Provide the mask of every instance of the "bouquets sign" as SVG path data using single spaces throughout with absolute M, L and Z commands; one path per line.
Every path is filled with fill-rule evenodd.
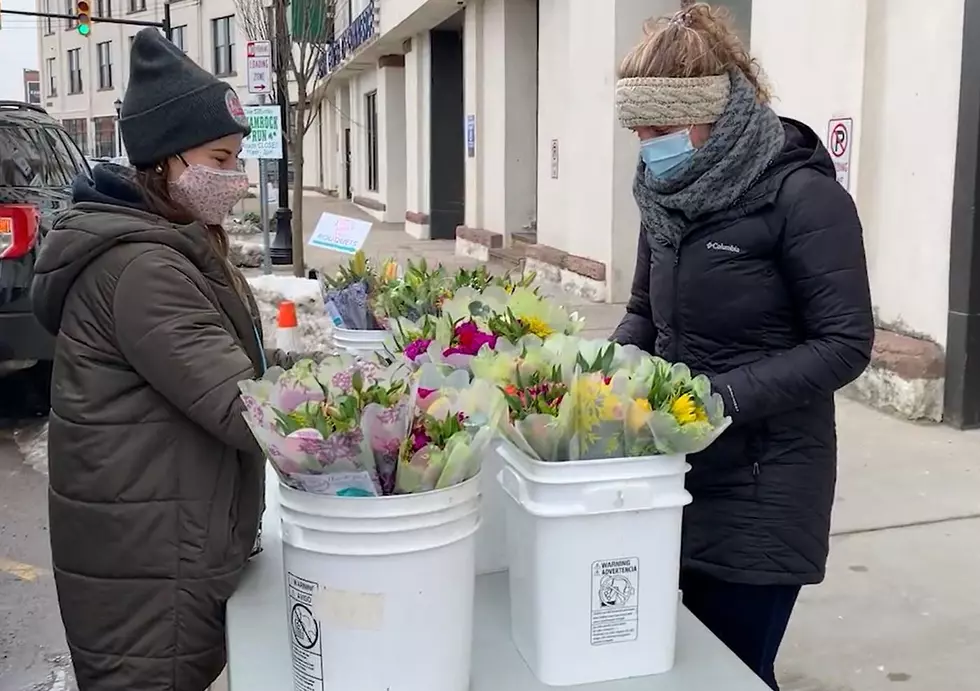
M 289 371 L 273 368 L 260 380 L 239 383 L 246 410 L 244 416 L 254 436 L 286 485 L 316 493 L 358 496 L 389 495 L 394 489 L 398 452 L 409 425 L 407 384 L 392 368 L 384 369 L 372 363 L 357 361 L 345 354 L 329 358 L 318 364 L 311 360 L 300 361 Z

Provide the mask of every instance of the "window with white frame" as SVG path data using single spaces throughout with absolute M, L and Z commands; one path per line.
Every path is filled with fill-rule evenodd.
M 52 17 L 46 17 L 44 20 L 44 35 L 52 35 L 54 32 L 54 21 Z M 43 11 L 46 13 L 52 13 L 51 0 L 44 0 L 43 5 Z
M 111 42 L 102 42 L 97 44 L 98 69 L 99 89 L 111 89 L 113 85 Z
M 68 94 L 79 94 L 83 92 L 82 70 L 81 63 L 80 48 L 76 48 L 67 51 L 67 59 L 69 82 Z
M 379 192 L 379 147 L 378 124 L 377 91 L 373 91 L 365 95 L 367 152 L 367 187 L 369 191 Z
M 185 53 L 187 52 L 186 37 L 186 32 L 187 26 L 183 25 L 172 28 L 172 41 L 175 46 Z
M 128 13 L 134 13 L 144 11 L 147 9 L 147 4 L 146 0 L 128 0 Z
M 45 69 L 48 87 L 47 94 L 50 98 L 58 95 L 57 88 L 57 67 L 56 58 L 47 58 L 45 62 Z
M 211 20 L 212 30 L 213 60 L 213 73 L 218 76 L 226 76 L 234 74 L 235 70 L 234 59 L 234 16 L 227 16 Z

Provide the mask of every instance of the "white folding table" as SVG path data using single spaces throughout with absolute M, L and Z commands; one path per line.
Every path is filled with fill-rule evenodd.
M 250 562 L 238 591 L 229 602 L 227 611 L 229 691 L 293 691 L 293 676 L 285 592 L 279 513 L 278 479 L 270 469 L 267 481 L 267 507 L 263 522 L 263 551 Z M 767 687 L 689 612 L 680 607 L 676 664 L 672 671 L 663 675 L 572 687 L 577 691 L 768 691 Z M 551 689 L 535 679 L 511 641 L 507 573 L 482 576 L 477 579 L 471 691 L 544 691 Z M 334 689 L 324 684 L 323 691 L 376 691 L 355 689 Z

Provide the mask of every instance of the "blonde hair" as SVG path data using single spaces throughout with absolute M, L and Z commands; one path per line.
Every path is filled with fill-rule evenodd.
M 758 62 L 750 54 L 734 30 L 730 13 L 724 8 L 714 8 L 704 2 L 696 2 L 674 14 L 647 21 L 644 26 L 645 38 L 623 58 L 619 68 L 619 78 L 699 78 L 723 75 L 737 68 L 755 88 L 759 103 L 768 104 L 772 97 Z

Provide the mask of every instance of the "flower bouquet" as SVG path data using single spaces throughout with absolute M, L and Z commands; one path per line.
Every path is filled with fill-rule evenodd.
M 429 362 L 460 368 L 469 368 L 471 360 L 485 349 L 514 354 L 529 347 L 540 346 L 544 339 L 554 334 L 574 334 L 580 330 L 583 323 L 577 314 L 569 314 L 565 308 L 546 300 L 531 288 L 513 284 L 507 287 L 492 285 L 480 291 L 467 287 L 459 288 L 453 296 L 442 304 L 442 315 L 429 323 L 425 329 L 402 329 L 400 333 L 395 333 L 388 344 L 389 352 L 402 354 L 413 367 Z
M 379 293 L 374 303 L 376 312 L 388 320 L 400 318 L 416 321 L 424 317 L 438 315 L 443 301 L 452 295 L 451 280 L 446 270 L 441 264 L 431 269 L 423 258 L 417 263 L 409 260 L 402 276 L 387 283 L 384 290 Z
M 420 368 L 415 393 L 410 433 L 401 445 L 396 476 L 395 493 L 416 493 L 453 486 L 476 476 L 495 434 L 506 415 L 506 405 L 500 390 L 488 382 L 477 380 L 470 383 L 468 373 L 457 370 L 446 374 L 444 369 L 428 363 Z
M 397 460 L 402 441 L 408 434 L 410 419 L 408 385 L 393 367 L 387 369 L 343 355 L 329 357 L 319 363 L 303 359 L 287 371 L 272 367 L 261 380 L 240 382 L 245 411 L 244 417 L 257 441 L 287 486 L 314 493 L 350 496 L 374 496 L 390 494 L 394 491 Z
M 521 353 L 483 352 L 470 363 L 473 374 L 502 388 L 509 411 L 501 430 L 504 437 L 532 459 L 553 462 L 674 454 L 691 454 L 703 450 L 729 426 L 720 394 L 714 393 L 706 376 L 693 376 L 687 367 L 647 355 L 633 347 L 574 338 L 553 337 L 537 348 L 525 348 Z
M 320 286 L 326 312 L 336 327 L 357 330 L 377 330 L 382 328 L 382 319 L 377 316 L 375 304 L 387 285 L 397 279 L 398 265 L 392 260 L 384 261 L 379 269 L 362 251 L 357 251 L 346 266 L 341 266 L 335 275 L 319 274 Z

